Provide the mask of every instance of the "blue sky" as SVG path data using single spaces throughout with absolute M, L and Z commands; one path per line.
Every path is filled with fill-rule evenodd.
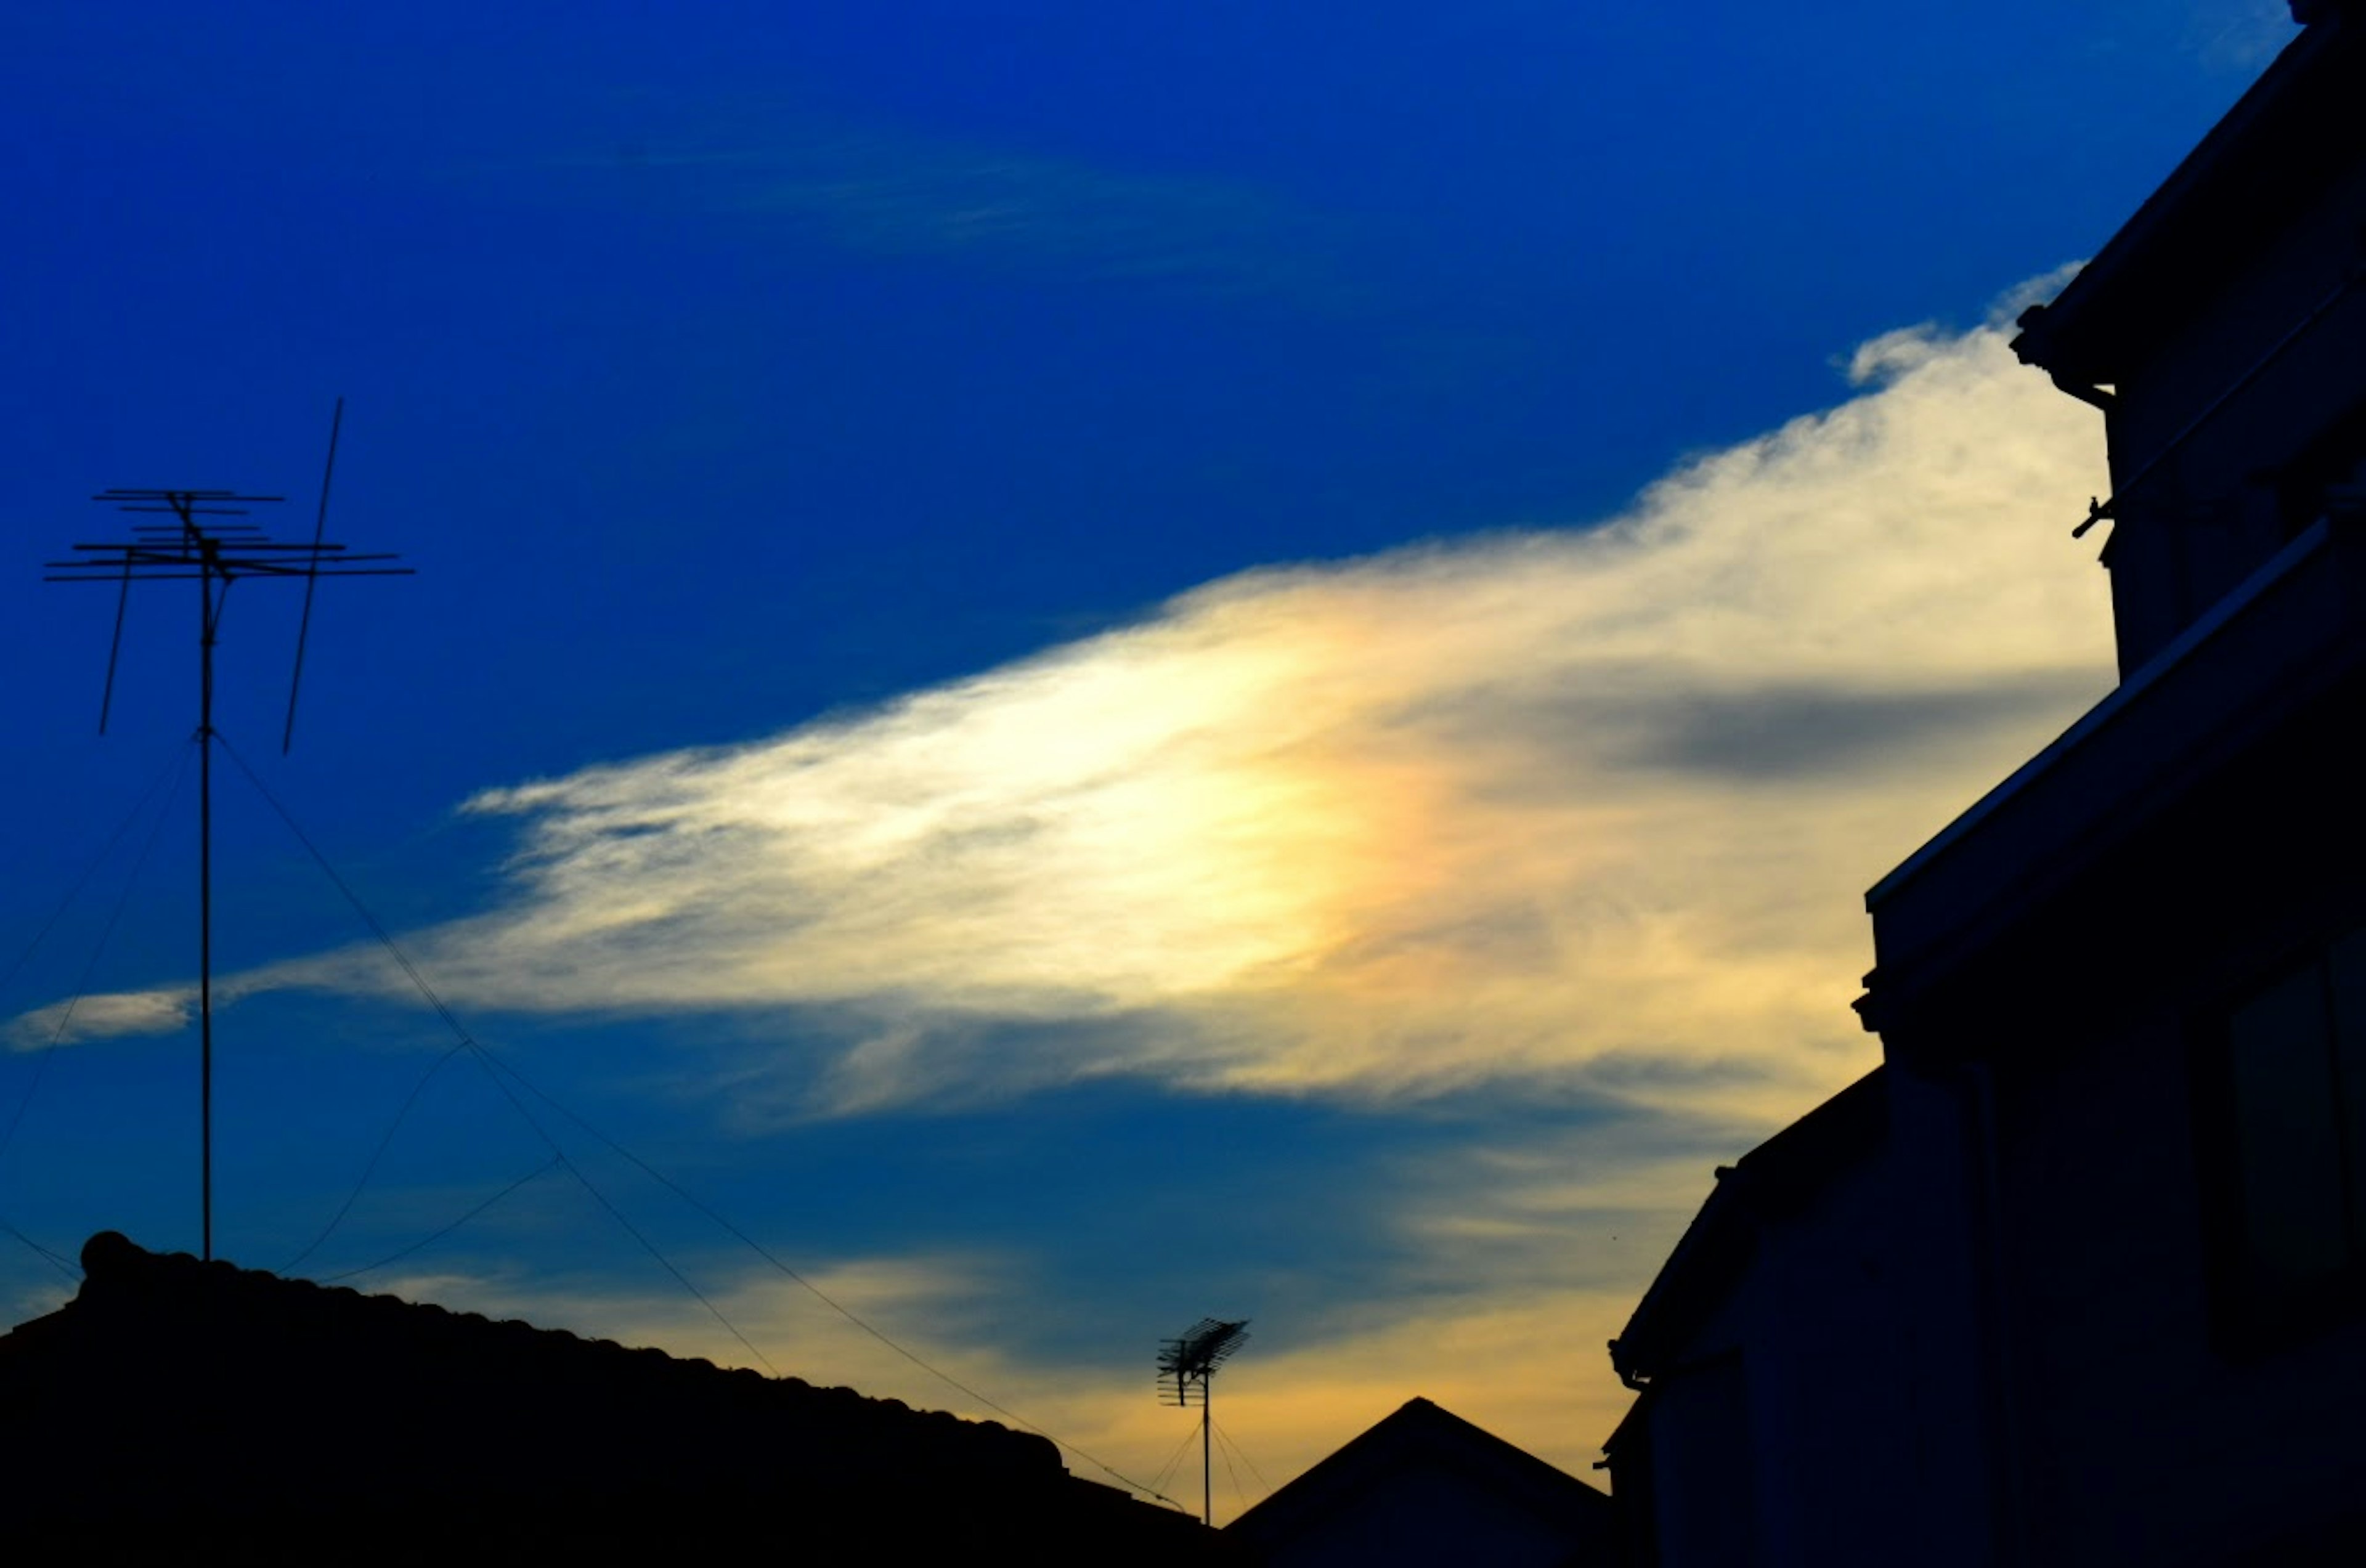
M 2066 532 L 2101 480 L 2100 427 L 2003 351 L 1999 312 L 2099 245 L 2291 35 L 2282 6 L 2248 1 L 1650 9 L 1488 2 L 1454 7 L 1079 4 L 325 8 L 92 5 L 7 23 L 0 118 L 17 154 L 4 325 L 12 449 L 0 491 L 21 556 L 0 620 L 15 698 L 0 944 L 13 1050 L 0 1064 L 0 1217 L 62 1253 L 105 1225 L 157 1247 L 195 1245 L 191 892 L 193 607 L 164 584 L 135 600 L 109 737 L 95 737 L 107 595 L 39 582 L 39 562 L 116 525 L 84 498 L 111 484 L 284 491 L 305 528 L 333 397 L 350 399 L 331 534 L 403 554 L 420 575 L 323 592 L 296 752 L 275 755 L 297 601 L 242 587 L 224 624 L 222 729 L 479 1040 L 924 1357 L 1139 1478 L 1183 1435 L 1146 1393 L 1155 1342 L 1207 1313 L 1256 1319 L 1220 1418 L 1275 1482 L 1417 1393 L 1576 1469 L 1624 1402 L 1600 1350 L 1722 1160 L 1873 1063 L 1846 1008 L 1867 958 L 1859 893 L 2109 683 L 2101 575 Z M 451 1043 L 270 810 L 227 765 L 219 791 L 220 1251 L 276 1268 L 328 1223 L 411 1088 Z M 750 1358 L 570 1176 L 466 1055 L 429 1077 L 367 1188 L 304 1269 L 330 1275 L 404 1247 L 540 1169 L 470 1223 L 359 1282 L 734 1360 Z M 612 1154 L 566 1133 L 579 1168 L 783 1371 L 975 1409 L 871 1342 Z M 0 1255 L 0 1295 L 29 1314 L 68 1283 L 24 1247 Z

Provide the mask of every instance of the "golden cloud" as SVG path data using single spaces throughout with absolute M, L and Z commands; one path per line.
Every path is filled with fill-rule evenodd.
M 1219 1514 L 1231 1517 L 1272 1484 L 1287 1481 L 1416 1393 L 1426 1397 L 1582 1476 L 1632 1398 L 1611 1372 L 1606 1349 L 1707 1182 L 1707 1158 L 1669 1150 L 1661 1129 L 1633 1123 L 1574 1132 L 1523 1151 L 1447 1156 L 1416 1209 L 1398 1217 L 1410 1268 L 1392 1288 L 1370 1298 L 1259 1316 L 1249 1348 L 1228 1368 L 1218 1400 L 1218 1425 L 1247 1461 L 1218 1470 Z M 1197 1418 L 1153 1398 L 1146 1375 L 1157 1337 L 1181 1323 L 1139 1324 L 1141 1357 L 1119 1368 L 1053 1349 L 1039 1331 L 1031 1351 L 1008 1328 L 1042 1316 L 1040 1288 L 1020 1260 L 975 1251 L 839 1258 L 807 1267 L 810 1290 L 738 1258 L 693 1267 L 729 1329 L 684 1293 L 463 1270 L 379 1277 L 362 1287 L 711 1359 L 777 1371 L 977 1417 L 1031 1424 L 1069 1445 L 1068 1467 L 1093 1479 L 1124 1478 L 1197 1506 L 1198 1478 L 1169 1472 Z M 866 1329 L 817 1299 L 817 1291 L 875 1328 Z M 1105 1308 L 1094 1314 L 1093 1339 L 1110 1330 Z
M 2102 479 L 2094 415 L 2014 363 L 2000 330 L 1892 333 L 1858 351 L 1852 401 L 1685 465 L 1600 526 L 1515 531 L 1233 576 L 1177 598 L 1132 625 L 887 705 L 747 744 L 651 756 L 480 795 L 468 807 L 523 823 L 509 895 L 490 912 L 404 939 L 438 987 L 465 1008 L 547 1011 L 801 1009 L 799 1037 L 831 1042 L 800 1065 L 807 1109 L 851 1111 L 932 1095 L 1010 1093 L 1077 1076 L 1132 1072 L 1194 1088 L 1403 1097 L 1509 1076 L 1548 1075 L 1637 1101 L 1791 1110 L 1870 1063 L 1846 1005 L 1869 955 L 1859 892 L 2111 684 L 2105 578 L 2067 533 Z M 398 989 L 390 965 L 355 951 L 273 965 L 237 986 Z

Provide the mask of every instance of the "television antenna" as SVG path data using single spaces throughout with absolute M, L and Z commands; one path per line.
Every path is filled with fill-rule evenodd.
M 1246 1341 L 1247 1320 L 1229 1321 L 1204 1318 L 1177 1338 L 1163 1341 L 1157 1359 L 1162 1402 L 1187 1408 L 1196 1402 L 1202 1411 L 1203 1481 L 1203 1522 L 1213 1529 L 1211 1448 L 1212 1418 L 1210 1399 L 1214 1371 Z
M 129 539 L 73 544 L 74 558 L 45 563 L 45 581 L 115 583 L 118 593 L 99 718 L 100 734 L 107 728 L 131 584 L 135 581 L 193 581 L 199 584 L 199 700 L 196 739 L 199 749 L 200 1171 L 202 1257 L 212 1258 L 211 790 L 215 647 L 228 594 L 234 582 L 250 578 L 302 581 L 305 588 L 282 750 L 290 747 L 315 588 L 322 577 L 412 575 L 411 569 L 385 564 L 400 558 L 392 554 L 355 554 L 322 536 L 344 402 L 336 402 L 312 539 L 309 542 L 274 538 L 256 525 L 212 520 L 246 517 L 255 505 L 280 503 L 285 497 L 196 489 L 111 489 L 92 498 L 120 512 L 169 517 L 172 521 L 134 524 Z

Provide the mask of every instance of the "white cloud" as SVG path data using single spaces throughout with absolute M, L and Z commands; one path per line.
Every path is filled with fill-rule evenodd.
M 1258 1338 L 1228 1372 L 1219 1419 L 1272 1480 L 1285 1480 L 1417 1393 L 1582 1475 L 1628 1403 L 1603 1352 L 1708 1185 L 1707 1166 L 1871 1062 L 1846 1005 L 1870 954 L 1860 892 L 2109 687 L 2104 576 L 2067 533 L 2103 479 L 2095 415 L 2014 362 L 1995 323 L 1966 334 L 1890 333 L 1850 358 L 1853 401 L 1685 466 L 1602 527 L 1526 530 L 1239 575 L 1184 595 L 1132 626 L 901 700 L 746 745 L 648 757 L 484 794 L 469 808 L 522 825 L 504 895 L 482 915 L 403 937 L 434 984 L 463 1010 L 743 1015 L 733 1099 L 842 1112 L 1118 1072 L 1246 1092 L 1407 1098 L 1509 1077 L 1683 1111 L 1588 1118 L 1414 1153 L 1360 1288 L 1268 1280 L 1268 1300 L 1205 1304 L 1256 1317 Z M 835 1260 L 812 1275 L 824 1290 L 974 1388 L 1146 1481 L 1183 1438 L 1189 1420 L 1149 1398 L 1143 1370 L 1042 1360 L 1008 1325 L 1041 1317 L 1030 1259 L 973 1252 Z M 689 1271 L 782 1371 L 930 1406 L 991 1416 L 773 1273 L 707 1259 Z M 681 1294 L 464 1270 L 400 1280 L 404 1292 L 739 1364 L 751 1359 L 728 1332 Z M 299 987 L 400 996 L 402 980 L 376 953 L 347 949 L 230 977 L 217 995 Z M 69 1037 L 184 1023 L 186 990 L 84 998 Z M 46 1043 L 57 1010 L 17 1021 L 19 1042 Z
M 111 1036 L 152 1034 L 175 1031 L 186 1026 L 197 999 L 193 987 L 169 987 L 140 992 L 94 994 L 51 1004 L 21 1014 L 9 1023 L 6 1034 L 13 1048 L 23 1052 Z
M 2067 533 L 2102 479 L 2095 416 L 2019 366 L 1996 329 L 1888 333 L 1857 353 L 1853 401 L 1684 466 L 1603 527 L 1519 531 L 1226 578 L 1164 605 L 1141 623 L 862 713 L 749 744 L 644 758 L 481 795 L 468 808 L 519 818 L 524 843 L 498 908 L 405 939 L 438 987 L 464 1008 L 550 1011 L 795 1010 L 799 1037 L 830 1042 L 789 1066 L 807 1108 L 855 1110 L 938 1094 L 1005 1094 L 1081 1075 L 1138 1072 L 1191 1087 L 1397 1097 L 1504 1076 L 1549 1076 L 1639 1100 L 1793 1110 L 1870 1062 L 1846 1005 L 1870 954 L 1859 892 L 2109 687 L 2104 575 Z M 272 967 L 241 984 L 395 991 L 401 983 L 374 954 L 344 952 Z

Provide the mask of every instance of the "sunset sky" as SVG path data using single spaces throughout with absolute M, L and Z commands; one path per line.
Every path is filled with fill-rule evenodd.
M 1156 1344 L 1206 1314 L 1254 1322 L 1218 1393 L 1223 1517 L 1417 1393 L 1583 1475 L 1627 1403 L 1603 1349 L 1723 1163 L 1877 1060 L 1848 1007 L 1871 956 L 1862 891 L 2109 688 L 2105 580 L 2071 528 L 2103 482 L 2100 418 L 2013 362 L 2005 324 L 2095 251 L 2293 32 L 2269 0 L 1917 6 L 917 3 L 197 7 L 96 2 L 14 15 L 0 34 L 0 131 L 17 153 L 0 349 L 9 391 L 0 631 L 13 680 L 0 875 L 0 1308 L 12 1322 L 56 1305 L 89 1233 L 196 1247 L 195 593 L 180 582 L 133 594 L 108 735 L 96 734 L 114 595 L 40 581 L 40 563 L 130 524 L 87 500 L 107 486 L 220 486 L 287 495 L 277 527 L 309 535 L 333 399 L 349 399 L 329 535 L 419 571 L 322 589 L 293 754 L 277 748 L 300 593 L 246 583 L 224 618 L 216 795 L 218 1251 L 345 1282 L 988 1416 L 648 1176 L 653 1168 L 882 1335 L 1122 1474 L 1197 1506 L 1171 1461 L 1190 1421 L 1153 1396 Z M 243 772 L 280 802 L 494 1066 L 465 1048 Z

